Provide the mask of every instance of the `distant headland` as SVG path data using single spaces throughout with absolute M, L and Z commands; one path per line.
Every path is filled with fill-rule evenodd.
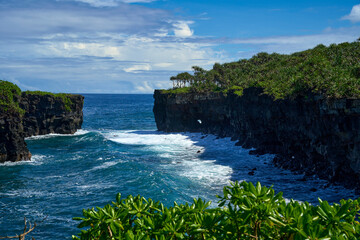
M 53 133 L 70 134 L 75 133 L 77 129 L 80 129 L 83 121 L 83 115 L 82 110 L 84 97 L 80 95 L 64 94 L 55 94 L 47 92 L 35 91 L 29 91 L 21 92 L 20 88 L 11 82 L 0 80 L 0 162 L 13 161 L 30 160 L 31 154 L 27 148 L 25 137 Z

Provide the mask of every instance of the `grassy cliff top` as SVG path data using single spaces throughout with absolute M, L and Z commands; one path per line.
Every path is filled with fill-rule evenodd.
M 60 93 L 54 93 L 42 91 L 25 91 L 24 94 L 29 95 L 34 95 L 43 96 L 48 95 L 53 96 L 57 98 L 59 98 L 64 102 L 65 106 L 65 110 L 68 112 L 72 111 L 71 110 L 71 106 L 73 103 L 70 97 L 72 96 L 72 94 Z
M 12 110 L 13 111 L 23 114 L 23 110 L 19 107 L 19 103 L 21 94 L 21 91 L 19 87 L 11 82 L 0 80 L 0 112 L 7 112 Z
M 259 53 L 251 58 L 223 64 L 215 63 L 212 69 L 206 70 L 196 66 L 193 67 L 193 74 L 185 73 L 181 73 L 176 76 L 171 77 L 171 80 L 187 82 L 187 88 L 180 90 L 181 89 L 165 90 L 164 92 L 176 93 L 187 92 L 229 91 L 234 90 L 238 95 L 242 95 L 243 89 L 251 87 L 258 87 L 263 88 L 265 94 L 272 96 L 276 99 L 291 98 L 311 92 L 333 98 L 360 98 L 360 41 L 350 43 L 332 44 L 327 47 L 323 45 L 319 45 L 312 49 L 287 55 L 274 53 L 273 54 L 263 53 Z
M 24 110 L 19 107 L 19 104 L 21 97 L 22 92 L 18 86 L 10 82 L 2 80 L 0 80 L 0 110 L 5 112 L 10 111 L 15 111 L 20 113 L 23 114 Z M 59 93 L 55 94 L 50 92 L 38 91 L 25 91 L 24 94 L 29 95 L 35 95 L 42 96 L 49 95 L 60 99 L 64 102 L 65 108 L 66 111 L 70 112 L 71 110 L 71 106 L 73 103 L 71 99 L 72 94 Z

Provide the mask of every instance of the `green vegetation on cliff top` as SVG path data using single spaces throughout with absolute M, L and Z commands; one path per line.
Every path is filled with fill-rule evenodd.
M 0 112 L 4 111 L 5 112 L 12 111 L 17 112 L 21 114 L 24 114 L 24 110 L 19 107 L 19 103 L 21 95 L 21 91 L 19 87 L 11 82 L 0 80 Z
M 264 93 L 274 97 L 276 99 L 291 98 L 311 92 L 323 95 L 330 98 L 360 98 L 360 41 L 350 43 L 332 44 L 327 47 L 323 45 L 319 45 L 312 49 L 291 54 L 291 55 L 260 53 L 249 59 L 243 59 L 235 62 L 220 64 L 216 62 L 211 70 L 205 70 L 196 66 L 193 67 L 193 74 L 181 73 L 176 76 L 171 77 L 172 81 L 181 81 L 186 84 L 187 88 L 182 90 L 176 88 L 171 90 L 163 90 L 164 93 L 198 92 L 221 91 L 226 92 L 233 89 L 237 95 L 242 95 L 242 90 L 251 87 L 258 87 L 263 89 Z
M 14 111 L 21 113 L 19 114 L 24 114 L 24 110 L 19 107 L 19 103 L 21 98 L 21 92 L 20 88 L 16 85 L 10 82 L 2 80 L 0 80 L 0 110 L 5 111 L 3 112 Z M 59 93 L 55 94 L 50 92 L 36 91 L 25 91 L 24 93 L 28 95 L 36 95 L 43 96 L 48 95 L 53 96 L 60 99 L 64 104 L 65 110 L 69 112 L 71 111 L 71 106 L 73 103 L 70 97 L 71 95 L 72 94 Z
M 28 95 L 36 95 L 43 96 L 47 95 L 54 96 L 54 97 L 62 99 L 62 102 L 63 100 L 65 106 L 65 110 L 69 112 L 71 111 L 71 106 L 73 103 L 70 97 L 71 95 L 72 94 L 60 93 L 54 94 L 54 93 L 42 91 L 25 91 L 24 93 Z

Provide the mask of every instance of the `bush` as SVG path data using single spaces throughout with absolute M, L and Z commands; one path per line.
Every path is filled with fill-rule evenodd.
M 7 112 L 14 112 L 18 113 L 22 116 L 24 114 L 24 110 L 19 107 L 19 103 L 21 95 L 21 91 L 19 87 L 11 82 L 0 80 L 0 111 Z
M 331 205 L 327 202 L 319 199 L 319 206 L 313 206 L 306 202 L 302 203 L 292 200 L 286 204 L 281 192 L 276 194 L 272 187 L 268 188 L 257 183 L 255 187 L 252 183 L 242 182 L 236 182 L 223 188 L 223 196 L 219 196 L 219 208 L 209 208 L 210 203 L 200 199 L 194 199 L 192 204 L 178 204 L 174 201 L 174 206 L 167 208 L 161 203 L 138 196 L 129 196 L 123 200 L 118 193 L 115 202 L 102 208 L 83 210 L 83 217 L 76 217 L 75 220 L 81 221 L 77 228 L 86 228 L 77 236 L 73 236 L 73 239 L 96 239 L 103 240 L 108 239 L 147 240 L 154 239 L 158 240 L 177 239 L 270 239 L 294 240 L 311 239 L 335 239 L 339 240 L 352 239 L 360 239 L 360 227 L 357 217 L 360 207 L 360 200 L 342 200 L 338 203 Z
M 190 92 L 198 92 L 213 91 L 214 86 L 219 86 L 224 92 L 236 86 L 243 90 L 250 87 L 258 87 L 263 89 L 264 93 L 271 96 L 275 99 L 294 98 L 300 95 L 305 95 L 310 92 L 323 95 L 330 98 L 360 98 L 360 75 L 359 71 L 360 53 L 360 41 L 351 43 L 333 44 L 328 47 L 320 45 L 312 49 L 288 55 L 259 53 L 248 60 L 244 59 L 234 62 L 222 64 L 216 63 L 213 68 L 207 71 L 199 67 L 193 67 L 194 72 L 192 76 L 186 75 L 190 82 Z M 236 94 L 242 95 L 242 91 L 237 91 Z

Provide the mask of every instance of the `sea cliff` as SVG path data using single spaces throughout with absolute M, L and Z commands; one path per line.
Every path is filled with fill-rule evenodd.
M 30 136 L 41 135 L 52 133 L 70 134 L 75 133 L 77 129 L 80 129 L 83 121 L 83 115 L 82 110 L 84 97 L 80 95 L 62 94 L 61 95 L 42 92 L 21 92 L 17 86 L 5 81 L 0 81 L 0 162 L 11 161 L 31 160 L 31 154 L 26 145 L 25 138 Z
M 68 95 L 66 96 L 69 101 L 69 106 L 67 107 L 63 99 L 58 97 L 55 95 L 47 95 L 31 94 L 24 92 L 22 95 L 20 107 L 25 110 L 23 121 L 24 132 L 26 137 L 38 135 L 42 135 L 51 133 L 70 134 L 74 134 L 79 128 L 80 130 L 83 120 L 83 114 L 82 110 L 84 97 L 80 95 Z
M 303 96 L 275 100 L 271 96 L 264 94 L 262 88 L 246 88 L 241 96 L 233 92 L 223 93 L 219 92 L 197 93 L 167 93 L 157 89 L 154 94 L 155 103 L 153 109 L 158 130 L 168 132 L 198 132 L 215 134 L 221 137 L 230 137 L 245 148 L 256 148 L 252 152 L 258 154 L 269 153 L 276 154 L 274 164 L 284 168 L 306 173 L 308 175 L 315 174 L 322 178 L 353 188 L 360 188 L 360 99 L 333 99 L 310 93 Z

